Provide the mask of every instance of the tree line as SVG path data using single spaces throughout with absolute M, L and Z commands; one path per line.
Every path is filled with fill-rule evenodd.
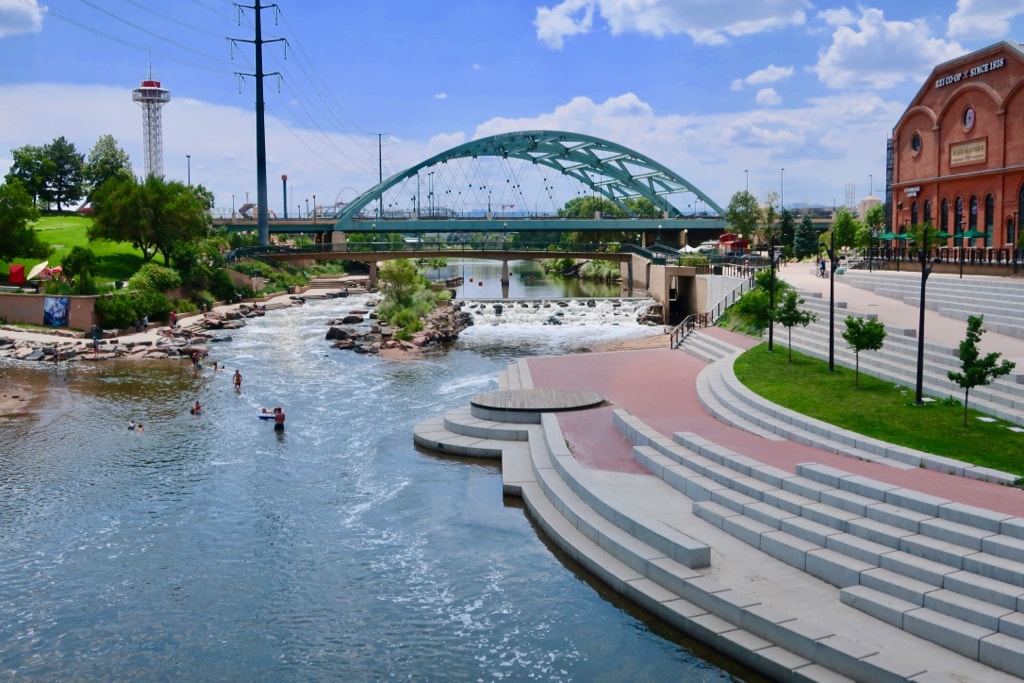
M 747 240 L 760 245 L 774 244 L 786 258 L 803 259 L 821 253 L 820 244 L 823 240 L 838 250 L 845 247 L 856 248 L 865 248 L 870 246 L 873 234 L 882 227 L 885 221 L 885 207 L 880 204 L 869 209 L 861 221 L 845 207 L 837 211 L 829 231 L 823 234 L 815 227 L 809 214 L 805 214 L 800 221 L 788 208 L 778 209 L 779 195 L 774 192 L 769 192 L 761 203 L 750 191 L 744 190 L 734 193 L 724 215 L 732 231 Z

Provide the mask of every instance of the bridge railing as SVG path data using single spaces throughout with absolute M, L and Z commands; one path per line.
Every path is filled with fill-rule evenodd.
M 457 257 L 460 253 L 471 252 L 476 253 L 529 252 L 550 258 L 557 258 L 566 253 L 588 253 L 597 258 L 604 254 L 639 253 L 632 250 L 641 248 L 615 242 L 593 242 L 554 246 L 547 242 L 492 242 L 485 241 L 466 243 L 441 240 L 420 240 L 413 242 L 380 241 L 366 242 L 349 242 L 341 244 L 317 244 L 297 246 L 278 245 L 243 247 L 225 253 L 225 261 L 232 262 L 242 258 L 256 258 L 277 255 L 295 255 L 308 254 L 322 257 L 326 254 L 336 255 L 341 259 L 375 253 L 401 253 L 413 256 L 421 252 L 442 252 Z M 664 258 L 650 253 L 647 257 L 657 261 L 659 257 L 664 263 Z

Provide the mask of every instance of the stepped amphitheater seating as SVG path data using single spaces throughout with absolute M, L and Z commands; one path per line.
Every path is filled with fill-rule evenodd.
M 1024 670 L 1024 520 L 979 510 L 812 463 L 790 473 L 730 451 L 692 433 L 679 433 L 667 438 L 624 409 L 611 409 L 610 418 L 633 446 L 633 457 L 654 476 L 586 469 L 571 455 L 554 414 L 537 414 L 522 422 L 499 422 L 470 408 L 454 410 L 416 426 L 417 444 L 452 454 L 502 458 L 504 493 L 522 496 L 530 513 L 549 538 L 610 587 L 691 636 L 779 681 L 866 681 L 949 680 L 953 671 L 964 680 L 989 681 L 1012 680 Z M 521 360 L 499 376 L 499 388 L 532 387 L 528 364 Z M 706 338 L 701 343 L 726 359 L 737 350 Z M 771 573 L 772 581 L 760 582 L 759 575 Z M 731 366 L 731 359 L 708 367 Z
M 936 311 L 944 316 L 965 321 L 969 315 L 984 315 L 984 327 L 990 331 L 1024 339 L 1024 287 L 1015 281 L 989 278 L 959 278 L 954 276 L 933 274 L 928 278 L 926 294 L 926 308 Z M 839 277 L 841 281 L 854 287 L 871 291 L 879 295 L 900 300 L 916 308 L 920 295 L 920 273 L 901 274 L 884 271 L 869 273 L 861 271 L 848 271 Z

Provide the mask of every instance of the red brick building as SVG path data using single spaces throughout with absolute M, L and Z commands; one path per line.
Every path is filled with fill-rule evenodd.
M 964 235 L 959 239 L 952 237 L 929 242 L 946 256 L 959 257 L 957 247 L 967 247 L 967 257 L 994 262 L 1008 259 L 1018 239 L 1018 224 L 1024 216 L 1024 51 L 1020 45 L 1005 41 L 936 66 L 894 128 L 890 149 L 890 202 L 891 228 L 894 233 L 904 233 L 909 225 L 931 224 L 935 230 Z

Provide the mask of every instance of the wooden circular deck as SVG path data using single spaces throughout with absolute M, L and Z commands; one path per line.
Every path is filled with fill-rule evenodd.
M 471 398 L 471 405 L 494 410 L 534 412 L 554 412 L 587 409 L 604 403 L 604 397 L 595 392 L 583 390 L 538 388 L 539 389 L 519 389 L 495 391 L 477 395 Z

